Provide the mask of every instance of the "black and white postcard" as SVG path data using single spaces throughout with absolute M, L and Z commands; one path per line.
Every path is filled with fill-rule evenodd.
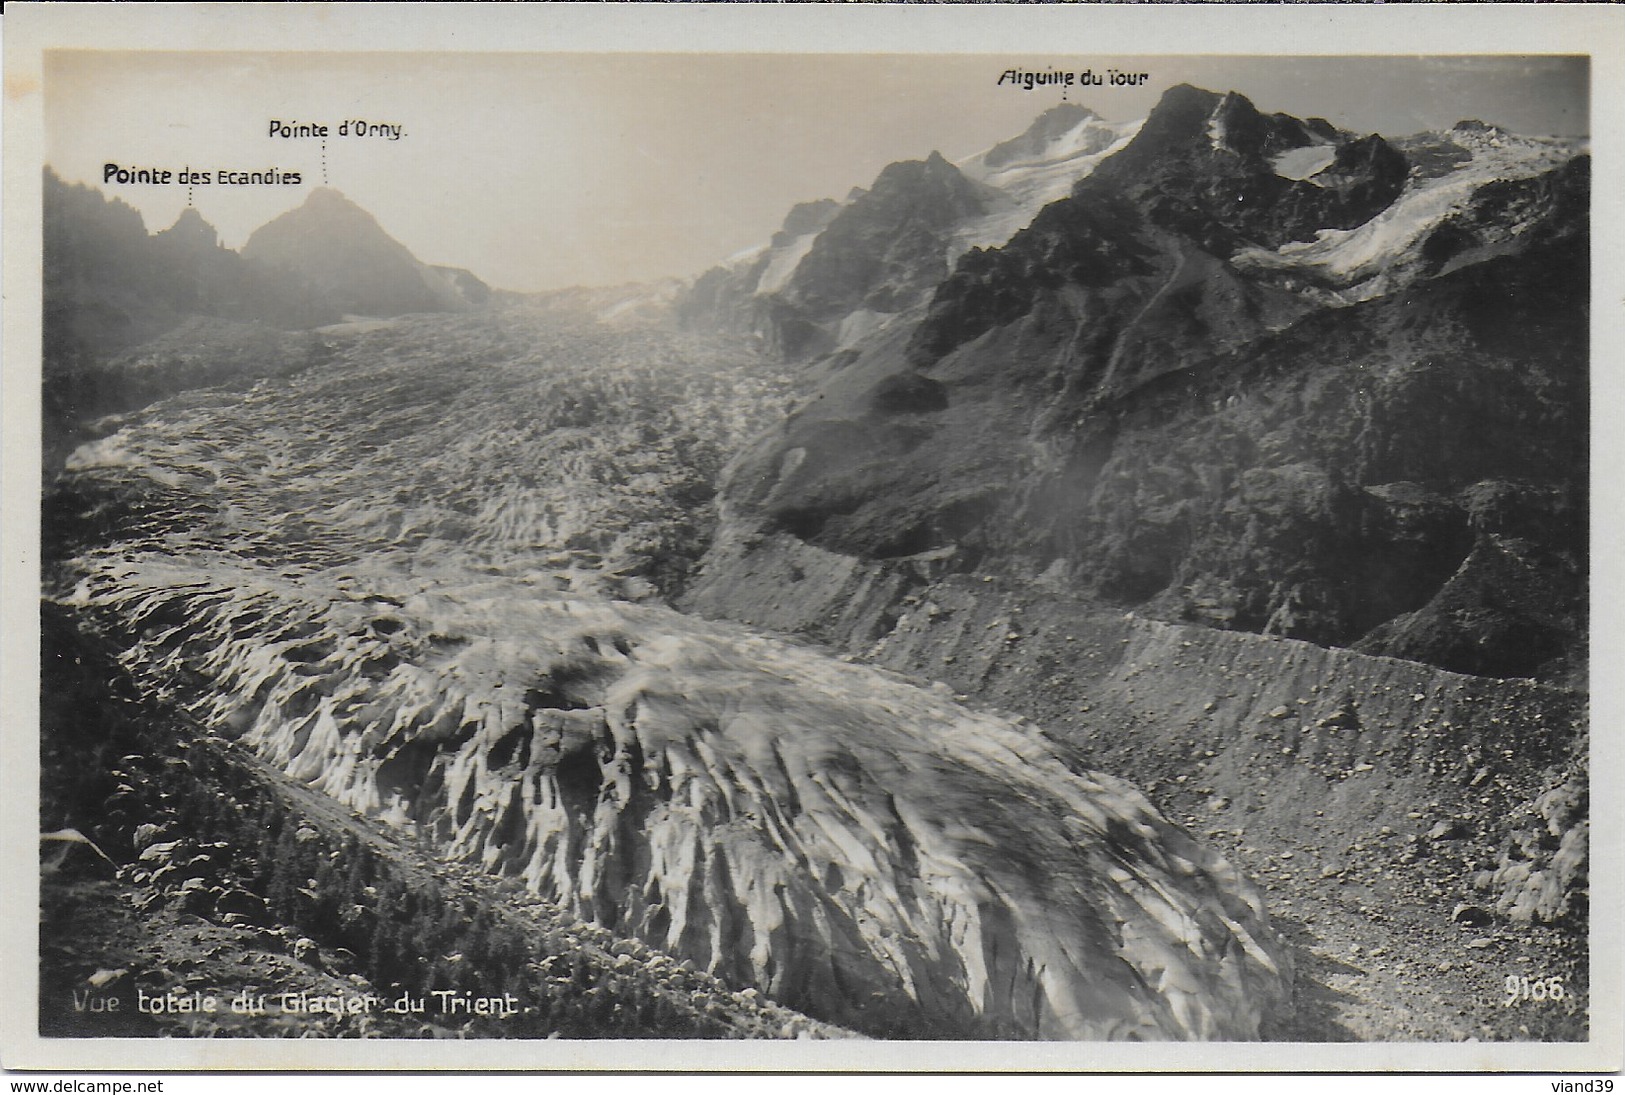
M 6 1051 L 10 1067 L 349 1068 L 382 1039 L 402 1068 L 1609 1069 L 1620 1066 L 1618 689 L 1608 687 L 1619 446 L 1593 425 L 1618 408 L 1621 40 L 1619 9 L 871 8 L 864 6 L 76 7 L 16 9 L 6 68 Z

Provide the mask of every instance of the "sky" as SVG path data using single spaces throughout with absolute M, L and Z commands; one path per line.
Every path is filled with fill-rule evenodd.
M 1400 136 L 1474 117 L 1517 132 L 1582 135 L 1588 132 L 1588 70 L 1584 57 L 1288 57 L 704 54 L 200 53 L 59 51 L 47 54 L 45 72 L 46 161 L 64 179 L 92 184 L 140 210 L 150 231 L 168 227 L 190 200 L 230 247 L 240 247 L 254 229 L 299 204 L 324 177 L 427 263 L 467 267 L 494 286 L 523 291 L 691 276 L 771 237 L 791 205 L 866 187 L 885 164 L 938 152 L 955 161 L 1023 131 L 1035 116 L 1062 100 L 1062 89 L 1047 85 L 1028 90 L 997 82 L 1005 69 L 1146 73 L 1140 86 L 1074 87 L 1064 95 L 1114 121 L 1143 117 L 1167 88 L 1180 83 L 1244 93 L 1263 110 L 1324 117 L 1347 130 Z M 108 163 L 127 168 L 300 172 L 300 185 L 194 186 L 102 182 Z M 356 120 L 402 126 L 400 140 L 337 134 L 339 123 Z M 271 121 L 329 126 L 327 141 L 271 136 Z

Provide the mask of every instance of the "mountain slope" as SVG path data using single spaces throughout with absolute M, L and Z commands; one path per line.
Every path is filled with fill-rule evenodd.
M 276 840 L 298 868 L 266 881 L 292 913 L 365 890 L 320 850 L 353 810 L 392 835 L 513 887 L 637 943 L 589 962 L 594 976 L 654 947 L 721 978 L 739 1001 L 769 994 L 827 1021 L 885 1036 L 1052 1038 L 1583 1038 L 1587 1024 L 1586 425 L 1589 164 L 1576 143 L 1516 137 L 1480 123 L 1394 141 L 1255 109 L 1243 97 L 1176 87 L 1143 123 L 1115 124 L 1070 107 L 958 166 L 937 157 L 892 165 L 865 191 L 793 208 L 770 243 L 675 294 L 681 328 L 657 324 L 671 286 L 617 287 L 324 327 L 301 342 L 191 320 L 117 360 L 132 380 L 204 377 L 270 356 L 288 360 L 251 388 L 195 390 L 103 424 L 52 486 L 44 512 L 49 596 L 113 651 L 161 717 L 172 712 L 225 768 L 258 773 L 326 820 Z M 256 235 L 254 265 L 382 314 L 403 301 L 479 295 L 472 276 L 424 267 L 344 198 L 326 191 Z M 436 965 L 560 986 L 513 931 L 477 952 L 419 909 L 393 928 L 378 975 L 395 977 L 404 940 L 435 926 Z M 1571 991 L 1537 1016 L 1502 1008 L 1480 973 L 1534 961 Z M 227 262 L 207 225 L 190 216 L 150 243 L 192 270 Z M 637 986 L 613 981 L 609 1017 L 642 1010 Z M 185 738 L 148 768 L 184 767 Z
M 1040 731 L 995 715 L 969 712 L 936 691 L 784 642 L 595 594 L 639 593 L 625 557 L 703 504 L 680 473 L 725 436 L 747 437 L 773 407 L 767 397 L 748 404 L 746 361 L 730 379 L 700 343 L 540 311 L 415 319 L 350 336 L 338 362 L 264 385 L 245 399 L 218 392 L 163 403 L 73 458 L 51 505 L 61 601 L 96 622 L 142 682 L 292 778 L 591 919 L 819 1017 L 875 1033 L 1050 1038 L 1254 1038 L 1289 992 L 1291 959 L 1273 938 L 1250 883 L 1157 813 L 1129 783 L 1067 764 Z M 652 517 L 618 512 L 617 503 L 637 497 Z M 663 482 L 679 505 L 662 510 Z
M 91 366 L 113 354 L 141 343 L 193 315 L 283 327 L 305 327 L 336 320 L 338 316 L 312 289 L 219 245 L 216 232 L 195 210 L 188 207 L 171 227 L 150 236 L 138 211 L 116 199 L 109 199 L 92 187 L 65 183 L 47 168 L 43 178 L 44 369 L 47 377 Z
M 372 216 L 332 189 L 317 187 L 300 207 L 280 216 L 254 232 L 243 247 L 243 257 L 289 272 L 316 289 L 342 313 L 386 317 L 413 312 L 463 310 L 489 296 L 489 288 L 466 271 L 430 267 L 417 260 L 406 247 L 388 235 Z
M 1464 137 L 1449 172 L 1408 171 L 1406 157 L 1383 138 L 1339 133 L 1323 122 L 1259 114 L 1242 96 L 1173 88 L 1134 135 L 1001 247 L 966 252 L 914 319 L 849 343 L 837 370 L 811 374 L 804 404 L 739 460 L 728 493 L 737 516 L 861 558 L 950 552 L 952 568 L 1060 580 L 1079 592 L 1183 620 L 1396 653 L 1469 672 L 1566 677 L 1583 628 L 1588 160 L 1563 142 Z M 1486 581 L 1469 578 L 1494 556 L 1542 592 L 1525 605 L 1489 606 Z
M 1026 132 L 953 166 L 935 152 L 927 160 L 890 164 L 868 189 L 856 189 L 843 201 L 810 202 L 795 206 L 769 244 L 703 274 L 676 303 L 678 319 L 691 326 L 749 332 L 761 338 L 770 352 L 792 360 L 819 361 L 914 315 L 957 258 L 972 248 L 1002 245 L 1046 204 L 1066 196 L 1072 186 L 1133 135 L 1139 123 L 1110 123 L 1082 107 L 1063 105 L 1041 114 Z
M 139 212 L 89 186 L 66 184 L 47 167 L 43 193 L 43 355 L 46 468 L 48 479 L 75 445 L 98 431 L 97 421 L 178 391 L 281 374 L 318 364 L 326 355 L 319 337 L 293 333 L 337 323 L 349 312 L 390 316 L 418 310 L 462 311 L 491 304 L 492 290 L 467 270 L 422 265 L 363 212 L 333 191 L 319 190 L 301 207 L 257 231 L 241 254 L 220 244 L 217 232 L 193 207 L 185 208 L 171 227 L 149 234 Z

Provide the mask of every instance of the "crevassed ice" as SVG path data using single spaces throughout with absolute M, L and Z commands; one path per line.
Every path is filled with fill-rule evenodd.
M 83 582 L 73 600 L 89 610 L 181 622 L 148 628 L 126 656 L 131 668 L 172 682 L 187 674 L 210 684 L 190 697 L 192 713 L 285 771 L 355 809 L 420 830 L 456 857 L 523 880 L 540 895 L 812 1013 L 858 1024 L 877 1000 L 931 1029 L 968 1035 L 1098 1039 L 1257 1037 L 1264 1012 L 1285 996 L 1290 964 L 1269 928 L 1258 893 L 1224 860 L 1166 821 L 1133 786 L 1106 775 L 1069 769 L 1036 729 L 963 708 L 887 673 L 657 607 L 581 599 L 507 577 L 470 577 L 457 563 L 418 563 L 411 574 L 363 563 L 302 574 L 270 573 L 226 559 L 144 557 L 117 562 Z
M 333 363 L 244 392 L 202 393 L 157 405 L 103 446 L 80 450 L 77 474 L 173 482 L 171 491 L 130 488 L 159 507 L 116 544 L 76 559 L 73 604 L 123 636 L 123 664 L 212 730 L 351 808 L 416 829 L 445 854 L 518 879 L 552 901 L 806 1011 L 866 1030 L 895 1015 L 918 1031 L 963 1035 L 1065 1038 L 1251 1038 L 1289 987 L 1288 951 L 1273 937 L 1258 893 L 1231 865 L 1162 817 L 1134 788 L 1112 777 L 1069 768 L 1038 730 L 967 709 L 889 674 L 663 608 L 583 597 L 579 577 L 637 552 L 575 539 L 591 529 L 638 541 L 660 522 L 646 479 L 664 483 L 675 462 L 643 424 L 730 448 L 757 432 L 779 389 L 648 333 L 518 314 L 409 318 L 347 344 Z

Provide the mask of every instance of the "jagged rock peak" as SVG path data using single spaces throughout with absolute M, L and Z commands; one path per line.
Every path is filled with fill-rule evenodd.
M 1338 131 L 1320 118 L 1308 123 L 1286 114 L 1265 115 L 1246 96 L 1234 91 L 1220 93 L 1182 84 L 1169 89 L 1155 106 L 1126 152 L 1137 169 L 1149 158 L 1171 159 L 1210 153 L 1229 153 L 1248 163 L 1297 147 L 1334 140 Z
M 413 827 L 450 857 L 519 879 L 549 902 L 802 1010 L 878 1035 L 1112 1040 L 1254 1038 L 1291 992 L 1292 955 L 1271 928 L 1261 895 L 1224 859 L 1167 821 L 1133 785 L 1100 773 L 1074 771 L 1031 729 L 866 668 L 659 609 L 449 583 L 376 612 L 324 590 L 310 601 L 288 586 L 178 588 L 175 571 L 161 561 L 96 604 L 119 612 L 161 599 L 209 653 L 212 687 L 197 708 L 265 761 L 356 810 Z M 438 666 L 431 636 L 447 626 L 478 640 Z M 295 646 L 266 640 L 296 621 L 309 628 Z M 242 620 L 270 611 L 280 631 L 250 632 Z M 397 668 L 387 679 L 367 671 L 383 659 Z M 327 690 L 366 702 L 341 706 Z
M 1041 157 L 1052 143 L 1087 122 L 1102 120 L 1101 116 L 1081 104 L 1062 103 L 1040 114 L 1023 134 L 990 148 L 981 159 L 987 168 L 995 169 L 1017 161 Z
M 1266 120 L 1249 99 L 1234 91 L 1225 93 L 1210 117 L 1208 132 L 1216 147 L 1244 155 L 1254 155 L 1262 152 L 1269 135 Z
M 784 220 L 780 231 L 773 237 L 772 246 L 780 246 L 797 237 L 821 230 L 838 214 L 842 204 L 832 199 L 826 198 L 813 201 L 799 203 L 791 208 Z
M 279 250 L 296 238 L 307 247 L 330 249 L 345 241 L 364 239 L 370 244 L 406 253 L 406 248 L 389 236 L 373 215 L 335 189 L 320 187 L 313 190 L 302 204 L 278 216 L 252 233 L 244 247 L 245 256 L 268 249 Z
M 983 204 L 983 196 L 978 185 L 938 152 L 934 151 L 925 159 L 894 162 L 883 169 L 868 191 L 858 196 L 831 221 L 831 225 L 856 217 L 870 217 L 883 209 L 890 215 L 902 202 L 923 213 L 930 222 L 944 224 L 979 211 Z
M 172 226 L 158 233 L 157 237 L 213 247 L 218 245 L 218 232 L 198 211 L 195 207 L 187 206 L 180 214 Z
M 340 191 L 329 187 L 318 187 L 313 190 L 301 205 L 278 218 L 271 223 L 297 215 L 303 218 L 318 217 L 335 224 L 346 223 L 360 227 L 365 226 L 383 232 L 375 217 Z
M 323 186 L 314 188 L 303 203 L 303 207 L 314 209 L 330 208 L 335 209 L 350 209 L 361 211 L 357 205 L 336 188 Z
M 864 198 L 873 199 L 889 192 L 933 184 L 962 177 L 958 169 L 934 150 L 926 159 L 897 161 L 886 166 L 876 178 L 868 193 L 854 200 L 854 204 Z
M 1402 189 L 1408 168 L 1406 157 L 1377 135 L 1359 138 L 1317 122 L 1313 124 L 1283 113 L 1263 114 L 1239 92 L 1221 94 L 1181 85 L 1166 92 L 1131 142 L 1077 185 L 1096 194 L 1113 190 L 1137 197 L 1156 223 L 1181 233 L 1222 259 L 1244 245 L 1278 246 L 1287 241 L 1312 239 L 1321 230 L 1357 227 L 1388 205 Z M 1281 156 L 1313 146 L 1333 147 L 1333 170 L 1310 183 L 1280 175 Z
M 390 316 L 414 312 L 460 310 L 472 303 L 456 286 L 417 259 L 408 248 L 390 235 L 371 214 L 336 190 L 324 187 L 314 189 L 302 205 L 281 215 L 251 234 L 242 251 L 244 257 L 289 270 L 308 282 L 344 314 Z

